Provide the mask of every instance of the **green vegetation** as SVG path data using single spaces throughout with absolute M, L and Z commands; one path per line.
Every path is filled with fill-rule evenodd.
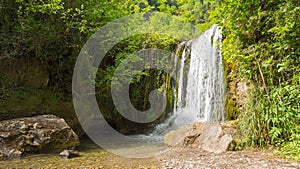
M 68 1 L 58 0 L 29 1 L 21 0 L 2 0 L 0 5 L 1 25 L 1 51 L 0 55 L 1 69 L 0 85 L 1 89 L 1 120 L 18 117 L 49 113 L 64 117 L 77 133 L 81 131 L 74 112 L 71 101 L 71 84 L 74 65 L 79 52 L 88 38 L 104 25 L 116 19 L 135 13 L 145 13 L 153 11 L 157 11 L 182 17 L 186 21 L 196 24 L 200 30 L 208 29 L 208 11 L 212 1 L 179 0 L 125 0 L 101 1 L 89 0 Z M 153 124 L 144 125 L 132 123 L 119 115 L 113 104 L 110 92 L 110 85 L 114 71 L 122 60 L 132 53 L 147 48 L 158 48 L 173 51 L 179 41 L 173 37 L 151 34 L 133 36 L 117 44 L 107 55 L 100 66 L 97 75 L 96 87 L 97 97 L 101 111 L 109 122 L 118 130 L 126 129 L 125 133 L 134 133 L 148 130 Z M 131 84 L 131 101 L 138 110 L 146 110 L 150 107 L 148 97 L 150 91 L 157 88 L 168 96 L 168 111 L 172 105 L 173 94 L 171 77 L 159 70 L 148 69 L 138 75 Z M 160 22 L 162 18 L 150 16 L 153 23 Z M 166 113 L 155 123 L 166 117 Z M 185 32 L 174 32 L 178 35 Z M 175 28 L 183 25 L 176 25 Z
M 216 23 L 223 27 L 224 39 L 222 48 L 224 57 L 228 92 L 226 105 L 227 119 L 237 119 L 241 145 L 255 147 L 276 146 L 282 155 L 299 160 L 300 144 L 300 40 L 300 5 L 298 0 L 273 0 L 269 1 L 253 0 L 225 0 L 221 1 L 203 0 L 114 0 L 110 1 L 100 0 L 82 0 L 74 1 L 52 0 L 1 0 L 0 5 L 1 40 L 0 67 L 0 120 L 18 117 L 49 113 L 55 114 L 66 119 L 77 132 L 81 132 L 71 102 L 71 88 L 72 74 L 76 58 L 87 39 L 100 28 L 106 24 L 121 17 L 136 13 L 146 13 L 152 11 L 157 11 L 179 16 L 195 25 L 201 31 L 206 30 L 212 23 Z M 153 34 L 133 36 L 120 42 L 109 52 L 99 67 L 96 84 L 97 96 L 101 110 L 109 122 L 118 130 L 125 129 L 124 133 L 135 133 L 147 130 L 160 120 L 165 119 L 166 113 L 153 124 L 144 125 L 129 122 L 117 113 L 112 101 L 110 90 L 110 85 L 114 71 L 122 60 L 130 54 L 143 49 L 152 48 L 157 48 L 174 51 L 179 40 L 171 37 Z M 168 100 L 168 108 L 172 108 L 172 80 L 170 76 L 158 70 L 148 69 L 137 75 L 131 84 L 131 97 L 133 105 L 140 110 L 147 110 L 149 106 L 148 96 L 150 91 L 157 88 L 166 93 Z M 237 85 L 242 82 L 246 82 L 248 87 L 247 96 L 241 104 Z M 160 22 L 160 18 L 152 17 L 153 22 Z
M 299 1 L 294 0 L 282 1 L 278 0 L 268 1 L 247 1 L 226 0 L 218 2 L 214 10 L 211 14 L 213 21 L 218 23 L 223 27 L 225 37 L 223 45 L 223 54 L 229 71 L 227 77 L 228 81 L 234 84 L 243 79 L 247 79 L 248 87 L 248 99 L 242 107 L 238 118 L 239 122 L 239 130 L 243 141 L 249 146 L 262 146 L 273 145 L 279 148 L 285 156 L 294 156 L 295 159 L 299 159 L 300 144 L 300 106 L 299 102 L 300 98 L 300 39 L 299 14 L 300 10 Z M 230 99 L 228 104 L 232 104 Z

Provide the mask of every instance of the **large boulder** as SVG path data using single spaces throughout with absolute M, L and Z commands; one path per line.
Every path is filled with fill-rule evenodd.
M 230 146 L 233 141 L 233 136 L 236 131 L 233 127 L 231 127 L 226 124 L 222 125 L 216 122 L 207 122 L 203 123 L 198 122 L 186 125 L 185 125 L 176 130 L 171 131 L 166 135 L 164 140 L 166 145 L 171 146 L 181 147 L 190 146 L 200 148 L 207 151 L 215 153 L 220 153 L 226 151 Z
M 202 132 L 198 139 L 199 147 L 207 151 L 217 153 L 221 153 L 227 150 L 232 142 L 233 140 L 233 135 L 235 131 L 233 128 L 228 128 L 217 123 L 206 123 L 203 127 Z
M 193 124 L 189 124 L 182 126 L 176 130 L 173 130 L 166 134 L 164 138 L 164 140 L 165 144 L 172 147 L 177 146 L 188 146 L 188 145 L 192 146 L 196 146 L 199 144 L 195 144 L 196 139 L 197 139 L 202 132 L 203 123 L 191 123 Z
M 0 158 L 6 157 L 10 157 L 19 156 L 26 152 L 37 152 L 58 151 L 63 149 L 75 147 L 79 146 L 79 139 L 75 132 L 68 126 L 64 119 L 57 117 L 53 115 L 41 115 L 41 116 L 21 118 L 2 121 L 0 123 Z

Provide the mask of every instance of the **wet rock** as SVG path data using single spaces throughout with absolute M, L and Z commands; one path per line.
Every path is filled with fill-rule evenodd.
M 63 158 L 71 158 L 78 157 L 79 156 L 79 152 L 75 150 L 66 150 L 62 151 L 59 155 Z
M 188 146 L 195 147 L 208 151 L 208 152 L 219 153 L 226 151 L 233 141 L 233 134 L 237 131 L 233 128 L 226 125 L 227 124 L 222 125 L 218 123 L 211 123 L 205 122 L 207 123 L 194 123 L 183 126 L 176 130 L 171 131 L 166 135 L 164 140 L 166 145 L 170 146 L 179 147 L 184 147 Z
M 67 124 L 64 119 L 57 117 L 53 115 L 43 115 L 41 116 L 31 117 L 14 119 L 2 121 L 0 123 L 0 152 L 1 156 L 6 157 L 17 157 L 21 155 L 26 152 L 45 152 L 49 151 L 60 150 L 72 147 L 76 147 L 79 146 L 79 138 L 75 133 Z
M 175 130 L 173 130 L 171 131 L 165 135 L 164 139 L 164 143 L 168 146 L 178 146 L 179 142 L 178 140 L 182 139 L 181 138 L 177 133 L 177 131 Z

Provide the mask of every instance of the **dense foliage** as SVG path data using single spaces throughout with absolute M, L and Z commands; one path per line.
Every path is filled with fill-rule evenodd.
M 180 0 L 114 0 L 110 1 L 82 0 L 73 1 L 55 0 L 35 0 L 31 1 L 21 0 L 2 0 L 0 10 L 1 16 L 1 59 L 7 58 L 20 60 L 24 58 L 31 62 L 33 58 L 37 60 L 46 67 L 48 76 L 47 86 L 42 86 L 35 87 L 30 90 L 49 90 L 59 96 L 57 99 L 71 100 L 71 83 L 73 70 L 76 59 L 82 47 L 89 37 L 104 25 L 116 19 L 135 13 L 145 13 L 153 11 L 157 11 L 182 17 L 186 21 L 196 24 L 202 30 L 206 30 L 209 24 L 202 24 L 207 22 L 209 9 L 212 1 Z M 122 118 L 115 109 L 111 96 L 110 87 L 113 74 L 119 63 L 131 53 L 148 48 L 158 48 L 173 51 L 179 41 L 173 37 L 150 34 L 132 37 L 121 42 L 114 47 L 105 58 L 98 71 L 96 84 L 99 106 L 109 122 L 119 130 L 128 128 L 134 132 L 142 128 L 147 128 L 147 126 L 138 127 Z M 148 96 L 150 91 L 157 88 L 165 90 L 169 101 L 169 108 L 172 102 L 171 77 L 159 71 L 150 69 L 141 73 L 131 85 L 134 90 L 131 89 L 131 96 L 132 102 L 137 109 L 141 110 L 145 110 L 149 108 Z M 12 78 L 4 72 L 5 76 L 1 76 L 0 81 L 9 82 L 2 85 L 3 93 L 19 99 L 12 99 L 16 102 L 21 102 L 21 98 L 29 97 L 31 93 L 29 91 L 30 86 L 17 82 L 16 78 Z M 32 104 L 38 100 L 49 100 L 48 91 L 45 97 L 43 92 L 35 96 L 33 101 L 24 102 L 24 104 Z M 34 111 L 34 114 L 47 113 L 51 113 L 49 108 L 39 108 L 37 107 L 26 111 Z M 8 112 L 12 114 L 11 116 L 7 115 L 1 118 L 24 116 L 19 114 L 19 110 L 10 107 Z M 160 22 L 160 18 L 152 18 L 153 22 Z M 6 100 L 1 100 L 1 105 L 7 105 Z M 49 105 L 42 101 L 36 105 Z M 19 85 L 9 85 L 15 83 Z
M 298 0 L 241 0 L 224 0 L 220 1 L 206 0 L 113 0 L 79 0 L 75 1 L 53 0 L 2 0 L 0 6 L 1 44 L 0 59 L 36 60 L 45 67 L 48 78 L 46 87 L 38 90 L 47 90 L 47 94 L 36 92 L 38 88 L 30 88 L 22 83 L 22 77 L 16 72 L 12 74 L 0 72 L 1 105 L 10 106 L 4 109 L 14 109 L 6 101 L 20 102 L 20 100 L 24 100 L 21 105 L 36 103 L 37 111 L 41 113 L 48 110 L 40 110 L 40 107 L 53 107 L 52 102 L 58 104 L 61 98 L 71 101 L 71 86 L 72 74 L 76 58 L 87 39 L 100 28 L 106 24 L 118 18 L 136 13 L 144 13 L 152 11 L 157 11 L 179 16 L 195 25 L 202 31 L 206 30 L 211 23 L 217 23 L 223 27 L 224 36 L 223 49 L 228 88 L 228 94 L 226 110 L 228 119 L 238 119 L 240 135 L 243 144 L 258 146 L 275 145 L 288 155 L 293 155 L 300 160 L 300 56 L 300 17 L 299 19 L 300 5 Z M 159 48 L 173 51 L 179 41 L 175 38 L 153 34 L 155 35 L 138 35 L 125 40 L 116 45 L 110 52 L 99 68 L 96 85 L 99 105 L 110 123 L 119 130 L 129 128 L 134 131 L 123 131 L 127 133 L 135 132 L 139 129 L 148 128 L 148 126 L 135 126 L 138 124 L 130 124 L 118 114 L 113 105 L 110 92 L 110 85 L 114 71 L 119 64 L 128 54 L 147 48 Z M 151 90 L 157 88 L 165 90 L 169 99 L 169 107 L 172 102 L 171 78 L 160 71 L 149 69 L 138 75 L 131 85 L 131 95 L 132 103 L 140 110 L 145 110 L 149 108 L 148 95 Z M 241 108 L 236 102 L 238 95 L 236 89 L 238 82 L 247 82 L 248 89 L 247 98 Z M 62 97 L 52 96 L 51 92 Z M 157 23 L 161 20 L 153 18 Z M 9 101 L 9 97 L 17 97 Z M 18 113 L 19 109 L 11 112 Z M 15 79 L 9 76 L 17 76 Z
M 250 145 L 255 146 L 273 145 L 280 146 L 287 154 L 299 156 L 300 152 L 300 65 L 300 19 L 299 15 L 300 11 L 299 1 L 295 0 L 281 1 L 283 0 L 262 1 L 258 0 L 250 1 L 225 0 L 219 2 L 213 12 L 211 17 L 221 25 L 223 26 L 225 38 L 223 45 L 223 53 L 226 61 L 228 73 L 227 78 L 231 81 L 240 81 L 247 78 L 248 88 L 248 99 L 242 107 L 240 114 L 238 118 L 239 122 L 240 132 L 243 137 L 243 141 Z

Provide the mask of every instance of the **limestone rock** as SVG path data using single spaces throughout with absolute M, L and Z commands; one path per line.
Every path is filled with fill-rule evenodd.
M 185 125 L 176 130 L 173 130 L 166 134 L 166 135 L 164 138 L 165 144 L 169 146 L 183 146 L 194 145 L 194 144 L 202 130 L 203 124 L 201 123 L 193 123 L 191 124 Z
M 230 145 L 233 140 L 232 133 L 233 135 L 234 129 L 226 128 L 217 123 L 205 123 L 201 134 L 199 137 L 199 147 L 207 151 L 215 153 L 220 153 L 226 151 Z
M 198 123 L 194 123 L 186 125 L 185 125 L 176 130 L 174 130 L 168 133 L 165 137 L 165 144 L 169 146 L 174 146 L 181 147 L 188 146 L 197 147 L 210 152 L 216 153 L 220 153 L 226 151 L 232 142 L 233 140 L 233 134 L 237 131 L 233 128 L 229 127 L 226 124 L 222 125 L 216 122 L 210 122 L 212 123 L 207 122 L 203 123 L 197 122 Z
M 64 119 L 57 117 L 53 115 L 41 115 L 43 116 L 30 117 L 14 119 L 2 121 L 0 123 L 0 153 L 2 157 L 17 157 L 21 155 L 26 152 L 44 152 L 57 150 L 61 150 L 66 148 L 75 147 L 79 146 L 79 139 L 75 132 L 68 126 Z

